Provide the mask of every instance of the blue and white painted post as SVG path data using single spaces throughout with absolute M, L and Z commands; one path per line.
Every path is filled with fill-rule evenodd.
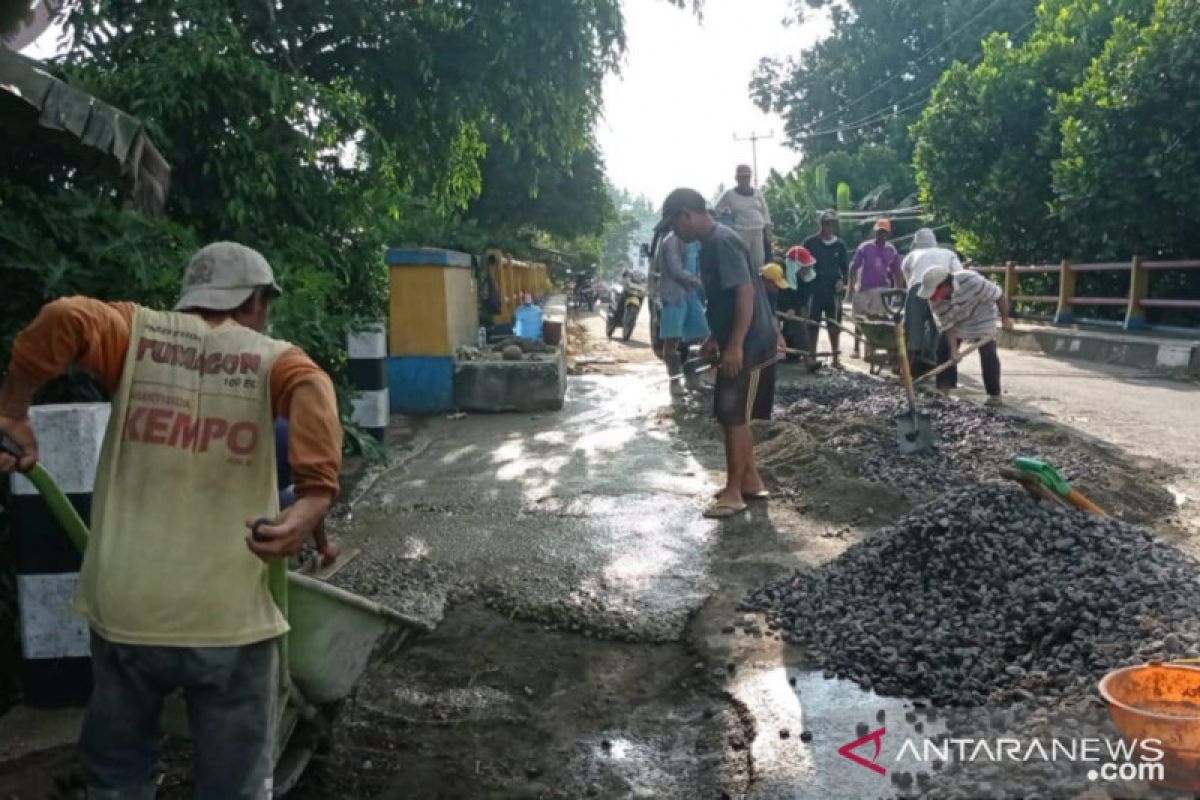
M 38 707 L 84 705 L 91 691 L 89 634 L 86 622 L 70 609 L 77 581 L 82 557 L 51 515 L 34 486 L 21 475 L 11 477 L 12 499 L 12 528 L 17 547 L 17 582 L 20 636 L 22 654 L 21 681 L 26 705 Z M 39 458 L 85 521 L 89 520 L 96 469 L 110 410 L 108 403 L 34 406 L 30 411 L 31 423 L 38 437 Z
M 352 421 L 382 443 L 385 439 L 390 410 L 388 385 L 386 324 L 381 322 L 372 324 L 348 336 L 348 371 L 351 384 L 359 392 L 353 401 Z

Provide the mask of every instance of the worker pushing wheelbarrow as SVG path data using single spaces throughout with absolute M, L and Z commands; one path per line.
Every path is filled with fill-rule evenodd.
M 338 489 L 342 437 L 331 381 L 299 348 L 263 335 L 272 299 L 281 293 L 268 263 L 258 252 L 237 244 L 217 243 L 198 250 L 186 267 L 181 298 L 172 312 L 79 297 L 50 303 L 15 340 L 11 364 L 0 390 L 0 434 L 11 441 L 0 452 L 0 474 L 21 470 L 33 480 L 78 548 L 86 546 L 74 606 L 91 627 L 94 686 L 78 749 L 91 798 L 152 798 L 160 748 L 159 721 L 168 700 L 181 692 L 195 746 L 195 798 L 218 800 L 255 799 L 272 797 L 277 766 L 303 764 L 303 758 L 282 758 L 301 721 L 318 722 L 321 704 L 344 697 L 386 628 L 413 626 L 363 600 L 288 572 L 284 561 L 314 535 Z M 28 419 L 28 408 L 40 387 L 75 363 L 95 373 L 112 395 L 112 411 L 97 471 L 91 536 L 38 461 L 37 438 Z M 281 513 L 278 508 L 273 429 L 273 416 L 287 417 L 296 503 Z

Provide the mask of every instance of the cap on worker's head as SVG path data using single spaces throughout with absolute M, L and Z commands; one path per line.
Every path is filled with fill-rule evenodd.
M 815 263 L 815 259 L 807 248 L 797 245 L 789 249 L 786 254 L 786 259 L 797 263 L 803 266 L 809 266 Z
M 886 219 L 880 219 L 875 223 L 874 230 L 876 232 L 881 231 L 885 231 L 890 234 L 892 231 L 892 226 L 890 220 Z
M 791 288 L 784 276 L 783 270 L 778 264 L 768 263 L 762 267 L 760 273 L 764 281 L 769 281 L 773 283 L 780 289 L 787 289 Z
M 930 300 L 937 290 L 951 275 L 951 271 L 949 267 L 944 265 L 936 265 L 927 269 L 923 275 L 921 281 L 921 285 L 918 291 L 918 295 L 921 299 Z
M 835 223 L 839 221 L 838 214 L 832 210 L 827 210 L 821 213 L 819 220 L 821 224 Z
M 735 172 L 735 177 L 748 177 L 752 176 L 752 169 L 749 165 L 741 164 L 736 167 Z
M 678 188 L 669 194 L 663 204 L 660 222 L 655 226 L 655 232 L 660 233 L 669 230 L 674 219 L 682 212 L 691 211 L 704 214 L 707 210 L 707 204 L 703 196 L 698 192 L 689 188 Z
M 238 308 L 259 288 L 267 286 L 276 297 L 283 292 L 275 281 L 272 269 L 263 255 L 256 250 L 234 242 L 217 242 L 205 246 L 195 253 L 186 265 L 181 296 L 174 310 L 199 310 L 228 311 Z

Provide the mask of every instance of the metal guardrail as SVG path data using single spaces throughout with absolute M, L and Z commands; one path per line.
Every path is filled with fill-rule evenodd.
M 1122 327 L 1128 331 L 1151 328 L 1146 319 L 1146 309 L 1175 309 L 1200 311 L 1200 298 L 1176 299 L 1150 298 L 1151 275 L 1156 272 L 1200 269 L 1200 260 L 1152 261 L 1136 257 L 1130 263 L 1091 263 L 1075 264 L 1066 259 L 1059 264 L 976 267 L 977 272 L 992 275 L 1002 275 L 1005 296 L 1012 302 L 1055 305 L 1054 322 L 1060 324 L 1076 322 L 1075 308 L 1083 306 L 1102 307 L 1125 307 L 1126 313 Z M 1121 271 L 1130 273 L 1130 287 L 1126 297 L 1080 296 L 1077 291 L 1079 273 Z M 1021 294 L 1021 281 L 1024 276 L 1056 273 L 1059 277 L 1058 296 Z

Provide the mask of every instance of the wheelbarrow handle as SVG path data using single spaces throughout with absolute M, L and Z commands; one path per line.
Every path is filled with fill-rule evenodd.
M 914 386 L 926 381 L 947 370 L 959 362 L 952 358 L 951 359 L 936 367 L 918 378 L 914 382 Z M 969 345 L 961 351 L 959 360 L 968 355 L 991 343 L 996 341 L 996 337 L 992 334 L 980 340 Z
M 0 453 L 8 455 L 19 461 L 20 459 L 24 457 L 24 453 L 13 443 L 5 436 L 0 435 Z
M 800 317 L 781 311 L 776 311 L 776 316 L 784 320 L 807 325 L 813 327 L 821 327 L 822 323 Z M 842 332 L 853 337 L 857 340 L 865 342 L 866 340 L 863 336 L 847 328 L 843 324 L 832 319 L 827 318 L 824 324 L 832 325 L 837 328 Z

